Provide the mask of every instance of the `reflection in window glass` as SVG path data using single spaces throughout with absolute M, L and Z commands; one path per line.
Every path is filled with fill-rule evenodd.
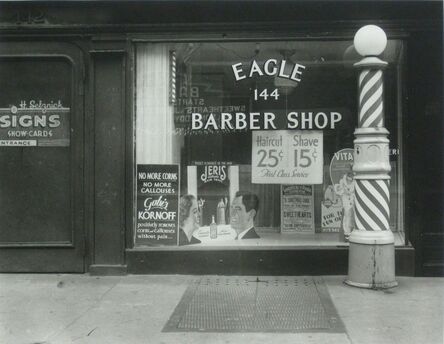
M 313 42 L 277 41 L 273 42 L 173 43 L 141 43 L 136 46 L 136 165 L 159 165 L 178 164 L 180 184 L 179 197 L 190 194 L 195 197 L 199 212 L 196 228 L 190 230 L 190 234 L 199 241 L 196 245 L 239 245 L 237 239 L 245 237 L 238 231 L 234 231 L 230 209 L 238 191 L 242 192 L 245 226 L 253 226 L 259 238 L 243 241 L 241 245 L 334 245 L 345 243 L 344 232 L 348 204 L 352 201 L 352 175 L 354 130 L 357 126 L 357 71 L 352 65 L 360 59 L 350 41 L 319 41 Z M 402 233 L 402 186 L 398 182 L 402 172 L 398 163 L 401 150 L 398 132 L 401 120 L 397 106 L 399 94 L 397 84 L 402 42 L 391 40 L 381 58 L 389 63 L 384 76 L 385 98 L 385 125 L 390 132 L 391 192 L 391 230 Z M 151 228 L 160 228 L 151 220 L 143 224 L 136 218 L 140 207 L 136 206 L 135 245 L 164 245 Z M 246 201 L 252 194 L 258 197 L 259 207 L 255 209 Z M 297 175 L 287 175 L 289 165 L 299 168 Z M 178 227 L 185 226 L 179 217 L 181 210 L 186 215 L 188 210 L 178 207 Z M 148 240 L 138 240 L 138 233 L 147 233 Z M 212 239 L 211 229 L 217 226 L 216 237 Z M 403 244 L 401 236 L 395 244 Z

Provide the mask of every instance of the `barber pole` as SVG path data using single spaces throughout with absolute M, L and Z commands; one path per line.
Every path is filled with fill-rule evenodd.
M 389 230 L 389 201 L 389 180 L 361 180 L 357 179 L 355 183 L 355 222 L 358 230 L 378 231 Z
M 384 127 L 383 70 L 388 64 L 375 56 L 381 55 L 387 45 L 387 39 L 383 30 L 375 25 L 367 25 L 359 30 L 355 35 L 354 44 L 358 53 L 365 58 L 354 65 L 361 70 L 358 80 L 359 96 L 359 110 L 358 127 L 355 131 L 353 172 L 355 173 L 355 221 L 356 227 L 352 232 L 349 238 L 350 245 L 349 252 L 349 272 L 346 283 L 353 286 L 368 288 L 388 288 L 396 286 L 395 275 L 394 246 L 394 236 L 390 229 L 390 197 L 389 188 L 390 178 L 389 145 L 388 132 Z
M 175 104 L 176 102 L 176 51 L 171 49 L 170 54 L 170 104 Z
M 372 69 L 365 68 L 361 73 L 359 79 L 359 120 L 358 127 L 383 127 L 383 120 L 384 116 L 383 109 L 383 74 L 382 70 Z

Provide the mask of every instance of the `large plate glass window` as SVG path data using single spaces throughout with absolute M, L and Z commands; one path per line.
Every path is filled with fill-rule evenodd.
M 354 131 L 357 125 L 357 72 L 352 65 L 359 60 L 351 41 L 305 41 L 138 43 L 136 47 L 136 123 L 135 138 L 136 164 L 135 168 L 134 233 L 135 246 L 195 247 L 335 245 L 346 245 L 346 237 L 353 228 L 353 149 Z M 401 165 L 402 152 L 401 131 L 402 122 L 399 84 L 403 51 L 402 40 L 389 40 L 387 48 L 381 58 L 389 63 L 384 75 L 385 125 L 390 132 L 390 148 L 391 176 L 390 227 L 395 233 L 396 245 L 403 245 L 403 189 Z

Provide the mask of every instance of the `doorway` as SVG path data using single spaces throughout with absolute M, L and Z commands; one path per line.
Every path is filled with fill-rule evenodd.
M 83 213 L 83 106 L 82 77 L 83 63 L 81 50 L 74 45 L 66 43 L 44 42 L 13 42 L 0 45 L 0 83 L 2 91 L 0 97 L 0 272 L 84 272 L 84 255 L 85 239 Z

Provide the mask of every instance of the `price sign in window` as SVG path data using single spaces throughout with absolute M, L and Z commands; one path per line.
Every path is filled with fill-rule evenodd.
M 323 135 L 322 131 L 294 131 L 279 130 L 275 131 L 254 131 L 252 137 L 252 182 L 266 184 L 322 184 L 323 168 Z

